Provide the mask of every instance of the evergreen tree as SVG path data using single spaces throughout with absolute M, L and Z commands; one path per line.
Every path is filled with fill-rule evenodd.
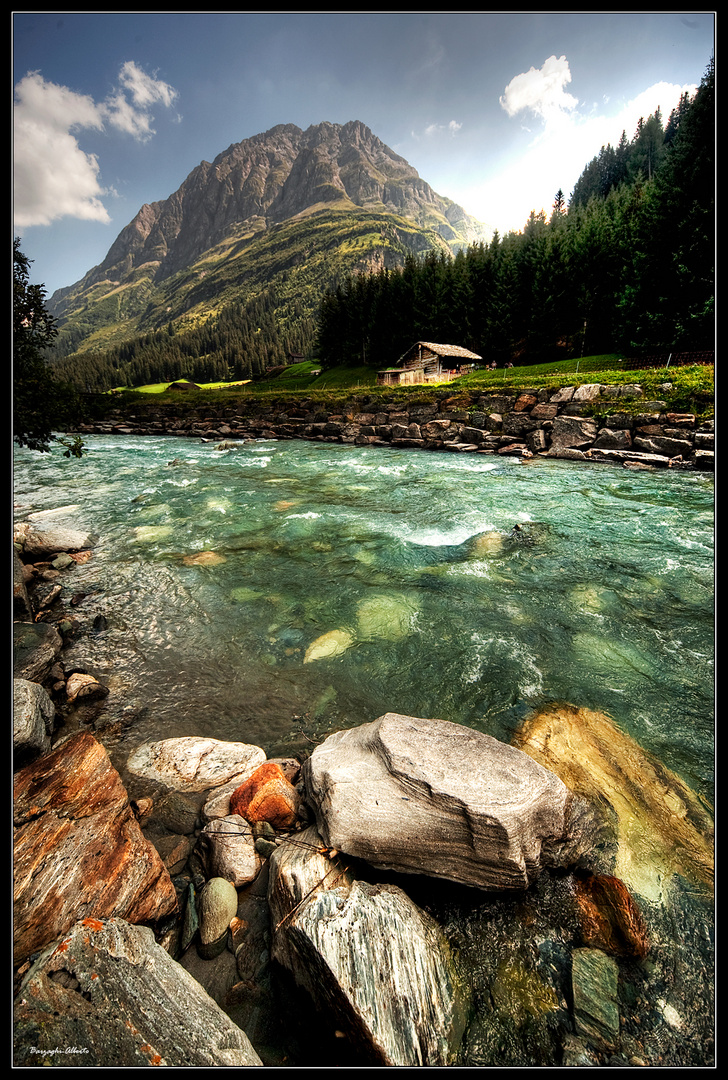
M 20 249 L 20 238 L 15 238 L 13 250 L 13 385 L 14 397 L 13 438 L 18 445 L 45 452 L 50 449 L 50 443 L 56 438 L 55 431 L 73 422 L 79 411 L 78 399 L 70 387 L 55 378 L 43 355 L 57 335 L 55 322 L 46 309 L 44 286 L 30 284 L 30 261 Z M 68 444 L 67 455 L 80 456 L 83 451 L 80 443 Z

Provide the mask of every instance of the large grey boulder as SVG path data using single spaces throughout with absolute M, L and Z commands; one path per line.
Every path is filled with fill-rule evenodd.
M 48 751 L 50 747 L 55 718 L 55 707 L 46 690 L 41 685 L 18 677 L 13 683 L 13 735 L 14 765 L 17 769 L 39 755 Z
M 302 768 L 306 791 L 325 844 L 384 868 L 448 879 L 489 890 L 526 889 L 546 864 L 557 864 L 572 856 L 573 797 L 559 778 L 518 750 L 478 731 L 453 723 L 388 713 L 371 723 L 333 734 L 317 747 Z
M 271 857 L 268 897 L 273 931 L 272 958 L 290 971 L 295 981 L 311 996 L 323 1015 L 345 1035 L 361 1060 L 373 1066 L 448 1066 L 465 1026 L 449 946 L 439 926 L 397 887 L 354 880 L 340 860 L 327 858 L 315 827 L 307 829 L 294 844 L 282 844 Z
M 27 973 L 16 999 L 14 1037 L 16 1067 L 41 1065 L 127 1068 L 155 1066 L 170 1067 L 263 1066 L 248 1039 L 195 980 L 158 945 L 150 928 L 133 926 L 120 919 L 98 920 L 89 918 L 77 923 L 63 940 L 46 949 Z

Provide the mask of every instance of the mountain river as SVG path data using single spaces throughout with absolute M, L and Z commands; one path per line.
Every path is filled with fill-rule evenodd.
M 192 734 L 260 744 L 272 756 L 310 747 L 334 730 L 367 722 L 387 711 L 461 722 L 507 741 L 524 716 L 542 703 L 561 700 L 608 713 L 620 727 L 712 802 L 713 744 L 713 475 L 668 471 L 634 472 L 598 464 L 425 453 L 302 442 L 252 442 L 228 451 L 178 438 L 89 437 L 89 453 L 79 462 L 20 449 L 15 460 L 16 515 L 68 506 L 48 520 L 88 530 L 100 536 L 92 559 L 74 571 L 72 589 L 87 596 L 77 610 L 87 628 L 68 655 L 89 665 L 112 689 L 105 709 L 120 721 L 118 761 L 142 741 Z M 109 629 L 93 632 L 89 623 L 103 613 Z
M 88 454 L 78 462 L 65 460 L 58 445 L 48 455 L 18 449 L 15 458 L 15 517 L 64 508 L 45 520 L 98 534 L 92 558 L 64 579 L 66 592 L 84 596 L 72 611 L 80 626 L 62 660 L 89 669 L 111 688 L 95 727 L 121 774 L 130 752 L 142 742 L 193 734 L 260 745 L 273 757 L 309 750 L 333 731 L 371 721 L 386 711 L 459 722 L 507 741 L 536 708 L 558 700 L 608 714 L 622 731 L 684 780 L 706 805 L 713 802 L 714 726 L 714 486 L 711 474 L 667 470 L 633 471 L 608 465 L 435 453 L 294 441 L 256 441 L 227 450 L 182 438 L 115 436 L 88 437 Z

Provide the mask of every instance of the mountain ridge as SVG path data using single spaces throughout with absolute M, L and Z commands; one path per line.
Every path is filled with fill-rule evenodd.
M 154 298 L 177 277 L 185 278 L 190 268 L 209 263 L 198 275 L 218 272 L 222 250 L 237 247 L 241 276 L 245 275 L 245 240 L 260 239 L 277 227 L 326 211 L 371 212 L 380 224 L 374 226 L 369 251 L 352 252 L 351 270 L 403 264 L 404 250 L 457 249 L 486 238 L 484 227 L 451 200 L 437 194 L 405 159 L 390 149 L 359 120 L 340 125 L 325 121 L 302 129 L 293 124 L 281 124 L 226 148 L 210 162 L 202 160 L 168 198 L 144 205 L 116 237 L 103 261 L 73 285 L 55 291 L 47 305 L 61 327 L 61 349 L 56 356 L 103 346 L 105 338 L 97 332 L 107 326 L 114 340 L 160 322 Z M 396 219 L 413 223 L 420 237 L 406 236 L 403 250 L 395 250 Z M 173 302 L 166 305 L 171 318 L 179 317 L 186 304 Z M 321 281 L 311 287 L 321 295 L 330 284 Z M 374 247 L 392 247 L 386 258 Z M 393 217 L 392 238 L 386 219 Z

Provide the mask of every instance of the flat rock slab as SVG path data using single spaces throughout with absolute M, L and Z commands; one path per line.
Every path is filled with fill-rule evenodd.
M 160 946 L 149 928 L 133 926 L 120 919 L 99 920 L 88 918 L 76 924 L 65 938 L 45 951 L 27 974 L 15 1003 L 14 1060 L 15 1066 L 106 1067 L 127 1068 L 155 1066 L 180 1067 L 206 1067 L 263 1066 L 245 1034 L 225 1014 L 197 981 Z
M 572 986 L 577 1034 L 585 1038 L 589 1044 L 599 1049 L 614 1049 L 619 1040 L 618 965 L 614 959 L 598 949 L 583 948 L 574 950 L 572 957 Z
M 95 538 L 91 534 L 53 524 L 49 524 L 46 528 L 41 529 L 36 526 L 32 526 L 18 534 L 22 544 L 24 558 L 38 558 L 63 551 L 67 552 L 84 550 L 94 546 Z
M 489 890 L 526 889 L 546 862 L 554 863 L 560 845 L 567 841 L 572 797 L 562 780 L 518 750 L 480 732 L 447 721 L 424 719 L 389 713 L 368 724 L 332 735 L 316 748 L 302 769 L 308 799 L 314 808 L 320 833 L 327 845 L 382 868 L 443 878 Z
M 240 785 L 257 767 L 266 761 L 266 752 L 255 745 L 190 736 L 170 739 L 150 744 L 144 744 L 131 754 L 127 762 L 127 772 L 177 791 L 200 792 L 222 785 L 234 780 Z
M 92 916 L 98 919 L 115 915 L 134 923 L 159 920 L 177 908 L 176 891 L 156 849 L 145 839 L 129 805 L 127 794 L 103 747 L 88 732 L 75 737 L 16 774 L 14 796 L 14 952 L 17 963 L 67 931 L 77 920 Z

